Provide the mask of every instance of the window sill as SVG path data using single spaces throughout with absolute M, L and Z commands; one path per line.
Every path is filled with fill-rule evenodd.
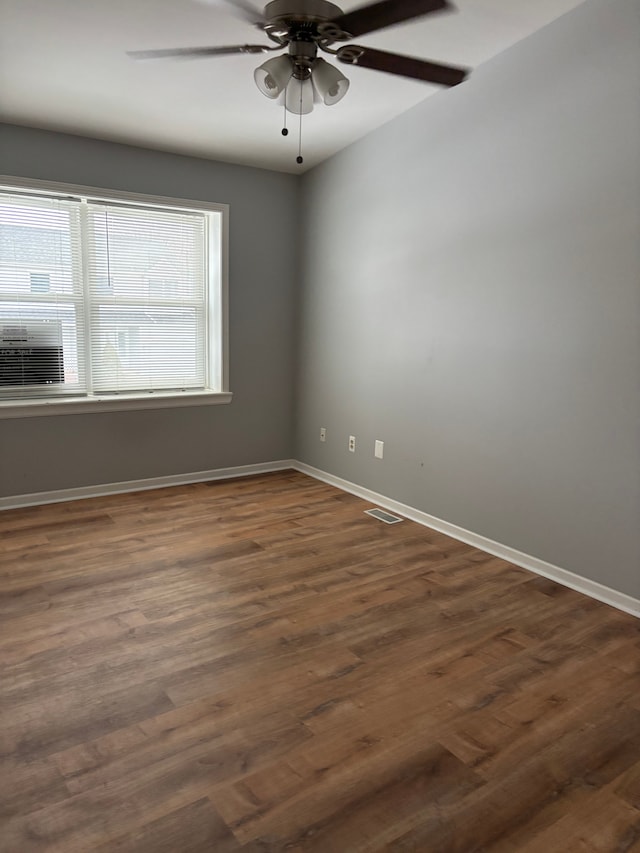
M 115 411 L 172 408 L 224 404 L 230 403 L 233 395 L 229 392 L 197 391 L 165 394 L 161 394 L 102 396 L 91 396 L 79 398 L 53 398 L 16 401 L 0 401 L 0 419 L 67 414 L 77 414 Z

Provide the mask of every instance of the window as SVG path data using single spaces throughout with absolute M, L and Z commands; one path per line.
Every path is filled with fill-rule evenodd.
M 34 184 L 0 188 L 0 414 L 31 413 L 77 410 L 223 402 L 230 400 L 225 379 L 225 207 L 121 194 L 107 194 Z

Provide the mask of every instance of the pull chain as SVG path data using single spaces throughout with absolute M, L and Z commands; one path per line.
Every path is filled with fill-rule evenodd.
M 295 161 L 299 164 L 303 164 L 304 160 L 302 156 L 302 115 L 303 93 L 303 88 L 304 80 L 300 80 L 299 118 L 299 136 L 298 155 Z M 287 118 L 287 87 L 284 92 L 284 125 L 281 131 L 282 135 L 286 137 L 290 133 L 286 126 Z
M 300 92 L 299 115 L 299 146 L 298 155 L 295 161 L 299 164 L 303 164 L 303 158 L 301 153 L 302 147 L 302 113 L 303 91 L 303 85 L 304 81 L 300 79 Z
M 286 96 L 287 92 L 285 87 L 284 94 L 284 112 L 283 127 L 281 132 L 283 136 L 287 136 L 289 132 L 286 126 L 287 118 Z

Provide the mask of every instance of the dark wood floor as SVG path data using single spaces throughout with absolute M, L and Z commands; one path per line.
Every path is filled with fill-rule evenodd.
M 640 621 L 409 521 L 390 527 L 363 514 L 365 502 L 295 472 L 17 510 L 0 514 L 0 851 L 223 853 L 230 851 L 379 851 L 551 853 L 640 851 Z

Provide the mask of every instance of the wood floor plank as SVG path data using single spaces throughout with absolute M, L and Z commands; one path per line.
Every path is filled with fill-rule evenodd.
M 294 471 L 0 512 L 0 852 L 5 853 L 205 853 L 416 851 L 420 853 L 614 853 L 640 850 L 640 621 L 411 521 L 389 527 L 364 514 L 367 502 Z
M 144 825 L 133 831 L 101 845 L 96 849 L 96 853 L 164 853 L 225 853 L 232 853 L 238 849 L 237 842 L 208 799 L 203 798 Z

